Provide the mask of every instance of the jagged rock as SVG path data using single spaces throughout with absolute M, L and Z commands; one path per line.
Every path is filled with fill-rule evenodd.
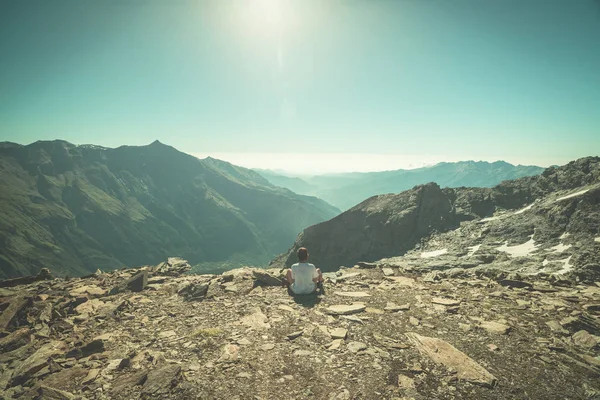
M 255 280 L 262 285 L 267 286 L 282 286 L 283 282 L 281 278 L 276 277 L 266 272 L 258 270 L 254 270 L 253 275 Z
M 68 352 L 65 356 L 68 358 L 72 357 L 77 359 L 88 356 L 95 353 L 104 352 L 104 341 L 101 339 L 97 339 L 83 346 L 74 349 Z
M 41 399 L 48 400 L 72 400 L 76 399 L 76 396 L 68 392 L 43 385 L 40 385 L 37 392 Z
M 174 387 L 178 384 L 181 378 L 181 367 L 178 365 L 171 365 L 154 370 L 147 374 L 147 378 L 142 388 L 142 394 L 149 397 L 164 395 L 168 394 L 171 390 Z
M 148 279 L 148 271 L 145 270 L 138 273 L 132 277 L 128 280 L 126 285 L 128 289 L 134 292 L 140 292 L 146 287 Z
M 547 321 L 546 324 L 552 331 L 557 332 L 563 334 L 568 334 L 569 332 L 565 329 L 562 326 L 559 322 L 554 320 L 549 320 L 551 321 Z
M 366 307 L 365 303 L 356 303 L 351 305 L 332 305 L 326 308 L 325 311 L 327 314 L 334 315 L 346 315 L 358 313 L 365 311 Z
M 121 394 L 138 385 L 142 385 L 146 382 L 148 375 L 148 371 L 142 370 L 132 374 L 119 377 L 114 384 L 112 391 L 113 394 Z
M 388 267 L 384 267 L 383 269 L 382 267 L 382 272 L 384 276 L 392 276 L 394 275 L 394 271 L 393 269 Z
M 577 332 L 575 331 L 585 330 L 592 334 L 596 335 L 600 335 L 600 321 L 590 316 L 586 315 L 580 315 L 576 317 L 568 317 L 561 320 L 560 321 L 561 326 L 567 329 L 571 332 Z
M 591 349 L 598 345 L 598 341 L 585 330 L 581 330 L 577 332 L 572 336 L 573 341 L 577 346 Z
M 26 327 L 19 329 L 0 339 L 0 353 L 8 352 L 16 349 L 29 343 L 31 340 L 30 336 L 32 332 L 30 328 Z
M 170 257 L 167 261 L 160 264 L 153 269 L 154 274 L 159 275 L 178 276 L 187 272 L 191 270 L 191 266 L 187 261 L 180 258 L 174 257 Z
M 533 285 L 530 283 L 522 281 L 506 279 L 503 279 L 498 281 L 499 284 L 503 286 L 511 287 L 516 288 L 533 288 Z
M 195 283 L 197 282 L 191 282 L 193 283 L 184 284 L 182 288 L 178 290 L 178 294 L 186 299 L 186 300 L 191 301 L 200 300 L 204 298 L 207 294 L 209 289 L 210 284 L 207 282 Z
M 31 297 L 19 296 L 12 299 L 7 307 L 0 316 L 0 331 L 6 330 L 9 325 L 14 321 L 16 316 L 27 306 L 31 304 Z
M 407 333 L 406 335 L 411 342 L 417 347 L 419 351 L 426 355 L 435 362 L 457 371 L 457 379 L 464 380 L 476 384 L 480 384 L 489 387 L 493 387 L 496 382 L 496 378 L 485 369 L 465 354 L 447 342 L 440 339 L 422 336 L 415 333 Z
M 0 280 L 0 288 L 8 287 L 12 287 L 16 286 L 29 284 L 37 281 L 54 279 L 53 278 L 50 271 L 48 268 L 41 268 L 38 274 L 39 275 L 16 278 L 4 280 Z
M 50 358 L 56 355 L 62 354 L 66 348 L 66 344 L 62 341 L 52 341 L 42 346 L 22 363 L 18 366 L 13 374 L 12 380 L 10 386 L 13 386 L 21 384 L 27 381 L 35 373 L 45 367 Z

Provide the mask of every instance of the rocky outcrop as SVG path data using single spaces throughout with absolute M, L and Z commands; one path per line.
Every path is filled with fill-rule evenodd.
M 325 271 L 334 271 L 342 265 L 353 265 L 360 261 L 373 261 L 386 257 L 402 254 L 415 246 L 424 237 L 436 231 L 444 231 L 458 227 L 463 216 L 456 213 L 451 190 L 443 190 L 434 183 L 420 186 L 408 191 L 393 195 L 382 195 L 373 197 L 327 222 L 309 227 L 302 232 L 291 250 L 274 263 L 289 265 L 297 262 L 296 252 L 299 247 L 308 247 L 310 255 L 310 260 Z
M 326 295 L 293 299 L 282 286 L 273 286 L 277 271 L 242 268 L 220 275 L 176 275 L 162 268 L 123 269 L 81 278 L 44 280 L 1 290 L 0 311 L 26 294 L 29 299 L 0 334 L 0 392 L 3 398 L 112 399 L 239 399 L 250 398 L 273 399 L 308 398 L 331 400 L 412 398 L 417 399 L 488 399 L 511 400 L 523 393 L 534 399 L 568 398 L 587 399 L 600 396 L 599 285 L 553 280 L 541 275 L 518 280 L 516 276 L 491 278 L 474 274 L 452 277 L 441 271 L 442 277 L 412 268 L 408 262 L 393 264 L 386 259 L 359 267 L 325 274 Z M 148 273 L 147 285 L 140 291 L 111 291 L 142 271 Z
M 496 257 L 497 251 L 483 248 L 478 251 L 476 258 L 456 262 L 456 258 L 468 254 L 467 247 L 507 242 L 509 246 L 525 242 L 535 234 L 535 242 L 557 245 L 562 234 L 566 232 L 572 235 L 566 242 L 583 243 L 568 263 L 575 265 L 579 274 L 589 281 L 600 278 L 600 259 L 593 245 L 595 236 L 600 236 L 600 157 L 587 157 L 557 168 L 550 168 L 541 175 L 504 182 L 493 188 L 473 188 L 441 189 L 434 183 L 418 186 L 411 190 L 396 194 L 375 196 L 330 220 L 307 228 L 300 234 L 290 250 L 272 261 L 272 267 L 288 266 L 297 261 L 295 253 L 299 247 L 308 247 L 310 260 L 324 271 L 335 271 L 341 266 L 352 266 L 362 261 L 370 262 L 385 258 L 403 255 L 410 250 L 420 253 L 427 244 L 435 250 L 453 247 L 455 251 L 442 258 L 446 263 L 445 269 L 486 264 Z M 445 239 L 453 236 L 462 238 L 460 243 L 446 243 Z M 564 259 L 558 253 L 546 259 L 548 263 Z M 494 245 L 495 250 L 502 246 Z

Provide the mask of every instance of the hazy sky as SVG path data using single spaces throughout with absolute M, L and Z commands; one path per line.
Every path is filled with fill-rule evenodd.
M 0 3 L 0 139 L 26 143 L 41 139 L 61 138 L 77 144 L 92 143 L 113 147 L 125 144 L 147 144 L 156 139 L 198 156 L 212 155 L 244 165 L 311 172 L 386 169 L 420 165 L 442 160 L 478 159 L 542 165 L 561 164 L 578 157 L 600 154 L 600 0 L 287 0 L 105 0 L 91 1 L 5 0 Z

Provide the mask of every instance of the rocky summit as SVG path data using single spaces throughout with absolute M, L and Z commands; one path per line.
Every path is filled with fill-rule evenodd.
M 83 278 L 53 278 L 48 271 L 33 277 L 0 282 L 0 390 L 3 398 L 42 399 L 328 399 L 600 399 L 600 282 L 586 284 L 542 274 L 525 277 L 470 273 L 440 274 L 415 268 L 413 264 L 383 260 L 325 274 L 325 295 L 291 298 L 281 284 L 280 270 L 235 269 L 220 275 L 186 275 L 190 267 L 184 260 L 173 258 L 157 266 L 95 273 Z

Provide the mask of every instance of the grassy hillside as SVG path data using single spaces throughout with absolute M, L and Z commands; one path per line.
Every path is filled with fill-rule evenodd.
M 61 274 L 78 275 L 101 269 L 156 263 L 168 256 L 182 256 L 193 264 L 230 265 L 265 263 L 274 255 L 285 250 L 303 228 L 335 216 L 340 211 L 316 198 L 298 195 L 286 189 L 275 187 L 255 172 L 213 159 L 200 160 L 157 142 L 148 146 L 111 149 L 94 146 L 76 146 L 63 141 L 37 142 L 27 146 L 5 143 L 0 146 L 0 278 L 36 273 L 40 267 L 48 267 Z

